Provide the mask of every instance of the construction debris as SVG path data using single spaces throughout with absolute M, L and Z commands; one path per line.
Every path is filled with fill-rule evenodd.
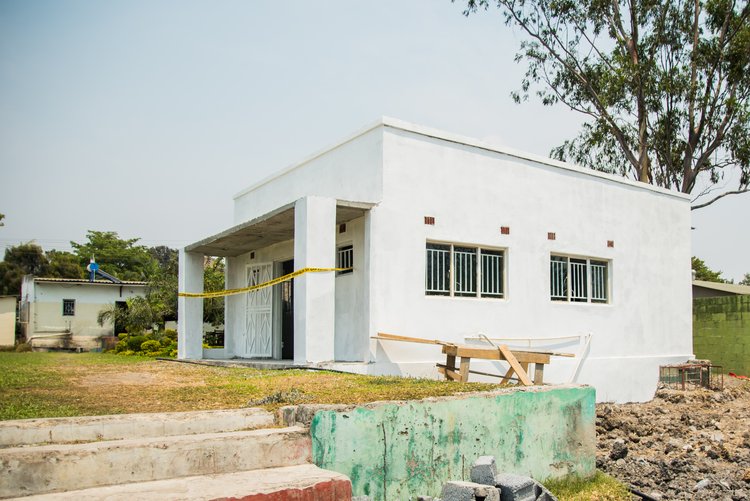
M 543 384 L 544 366 L 550 363 L 550 356 L 561 356 L 572 357 L 574 354 L 543 351 L 511 350 L 505 345 L 496 345 L 487 339 L 492 347 L 451 343 L 446 341 L 434 340 L 383 333 L 379 333 L 371 339 L 386 341 L 394 341 L 440 345 L 446 358 L 446 364 L 437 364 L 438 371 L 445 376 L 446 380 L 468 382 L 469 374 L 475 374 L 501 378 L 500 384 L 504 384 L 512 380 L 517 381 L 526 386 Z M 506 361 L 510 366 L 505 374 L 494 374 L 471 370 L 470 365 L 472 359 Z M 533 382 L 529 375 L 529 366 L 534 363 L 534 375 Z M 456 366 L 456 358 L 460 358 L 460 365 Z
M 460 481 L 449 481 L 444 484 L 440 498 L 434 498 L 426 496 L 419 496 L 417 501 L 557 501 L 557 499 L 542 485 L 530 477 L 511 473 L 498 473 L 494 456 L 481 456 L 472 464 L 470 476 L 472 482 Z

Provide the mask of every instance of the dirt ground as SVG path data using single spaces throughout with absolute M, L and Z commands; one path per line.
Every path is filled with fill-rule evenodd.
M 750 500 L 750 382 L 724 376 L 724 390 L 695 389 L 686 391 L 660 388 L 652 402 L 637 404 L 601 404 L 597 406 L 597 467 L 654 499 Z

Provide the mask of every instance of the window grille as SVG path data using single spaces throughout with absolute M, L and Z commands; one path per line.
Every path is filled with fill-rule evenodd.
M 427 244 L 426 253 L 426 281 L 425 290 L 428 295 L 450 295 L 450 251 L 451 247 L 449 245 Z
M 426 254 L 425 289 L 426 295 L 440 295 L 462 297 L 487 297 L 500 298 L 504 297 L 504 251 L 444 244 L 426 243 Z
M 607 290 L 608 266 L 606 262 L 592 260 L 591 263 L 592 287 L 592 302 L 607 302 L 608 298 Z
M 482 281 L 481 294 L 484 297 L 503 297 L 503 251 L 481 250 L 482 267 L 481 272 Z
M 352 273 L 353 269 L 353 245 L 348 245 L 337 248 L 337 268 L 350 268 L 347 270 L 343 270 L 336 273 L 339 275 L 345 274 Z
M 453 256 L 454 254 L 454 295 L 459 296 L 476 296 L 476 276 L 477 270 L 476 264 L 477 248 L 454 247 Z
M 63 299 L 62 308 L 62 312 L 63 316 L 75 316 L 75 299 Z
M 574 258 L 552 255 L 550 259 L 550 296 L 552 300 L 559 301 L 608 303 L 608 270 L 609 264 L 605 261 L 599 261 L 582 258 Z

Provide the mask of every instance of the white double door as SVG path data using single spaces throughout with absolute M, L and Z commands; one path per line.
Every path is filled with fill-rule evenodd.
M 273 354 L 273 340 L 272 331 L 273 323 L 272 319 L 273 287 L 266 287 L 259 290 L 248 292 L 246 296 L 244 343 L 240 343 L 240 349 L 244 352 L 240 355 L 247 358 L 271 358 Z M 273 265 L 269 263 L 247 266 L 246 277 L 248 287 L 270 281 L 273 277 Z

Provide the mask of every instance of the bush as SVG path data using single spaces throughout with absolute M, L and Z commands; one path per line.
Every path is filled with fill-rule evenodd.
M 126 340 L 127 346 L 129 350 L 135 351 L 139 351 L 143 343 L 148 340 L 145 335 L 137 335 L 133 336 L 129 336 Z
M 164 337 L 176 343 L 177 341 L 178 334 L 176 330 L 170 329 L 166 329 L 164 332 Z
M 120 353 L 126 350 L 127 350 L 128 346 L 126 340 L 122 340 L 118 341 L 114 348 L 115 353 Z
M 161 344 L 157 341 L 152 339 L 153 340 L 147 340 L 143 342 L 140 346 L 140 350 L 147 353 L 147 355 L 152 356 L 148 353 L 153 352 L 159 352 L 162 348 Z
M 21 343 L 17 344 L 15 348 L 15 352 L 31 352 L 32 348 L 31 343 L 25 342 L 26 343 Z
M 119 340 L 123 340 L 128 337 L 128 334 L 126 333 L 120 333 L 116 335 Z

